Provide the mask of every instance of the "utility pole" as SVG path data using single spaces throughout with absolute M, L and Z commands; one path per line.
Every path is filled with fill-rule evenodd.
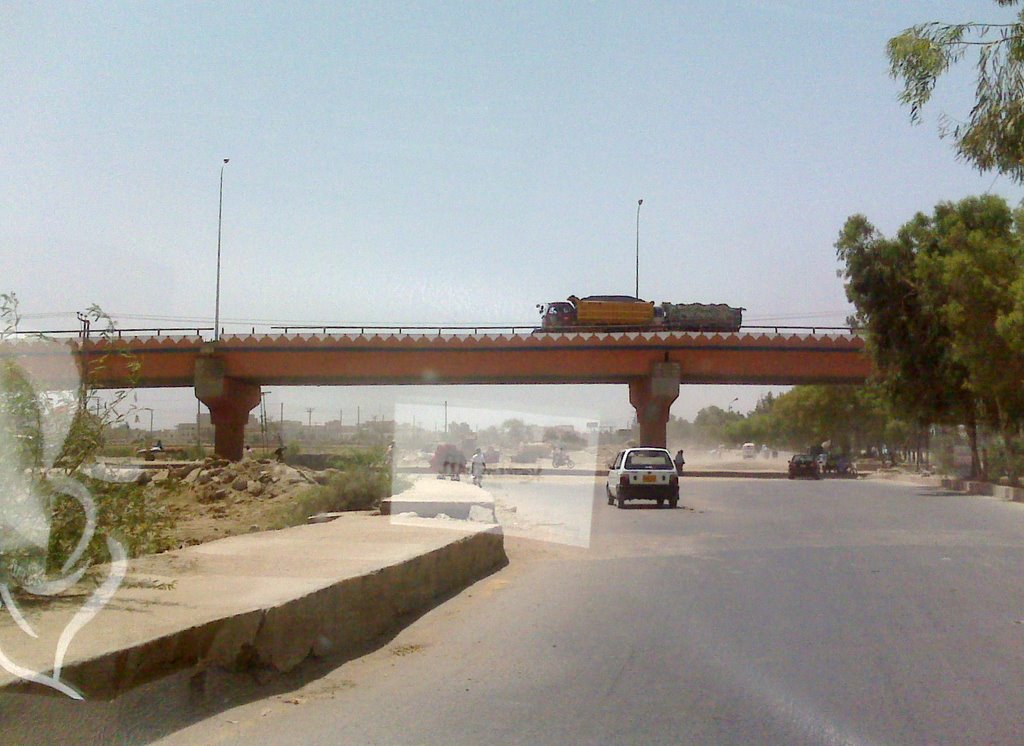
M 636 229 L 636 276 L 635 297 L 639 300 L 639 238 L 640 216 L 640 208 L 643 203 L 643 199 L 639 199 L 637 208 Z
M 310 407 L 305 410 L 307 412 L 308 418 L 308 426 L 310 427 L 312 426 L 311 417 L 314 410 L 314 408 Z
M 448 403 L 446 399 L 444 402 L 444 432 L 446 436 L 448 433 Z
M 261 420 L 260 418 L 262 440 L 263 444 L 264 452 L 265 455 L 267 448 L 267 425 L 266 398 L 267 394 L 272 393 L 267 391 L 261 391 Z
M 218 221 L 217 254 L 216 281 L 215 316 L 214 341 L 218 341 L 220 336 L 220 312 L 219 314 L 220 302 L 221 244 L 222 225 L 223 191 L 224 169 L 230 159 L 224 158 L 220 173 L 220 179 Z

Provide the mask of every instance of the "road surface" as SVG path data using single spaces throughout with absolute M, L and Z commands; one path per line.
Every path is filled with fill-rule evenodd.
M 683 480 L 683 508 L 674 511 L 637 504 L 622 511 L 604 504 L 603 485 L 594 489 L 590 547 L 509 538 L 510 566 L 427 613 L 380 649 L 364 657 L 224 696 L 201 707 L 157 701 L 150 692 L 111 706 L 111 735 L 170 743 L 282 744 L 561 744 L 565 743 L 766 744 L 1021 743 L 1024 722 L 1024 506 L 905 485 L 858 481 L 735 480 Z

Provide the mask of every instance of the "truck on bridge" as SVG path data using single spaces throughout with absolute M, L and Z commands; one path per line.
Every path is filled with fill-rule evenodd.
M 737 332 L 742 324 L 742 308 L 734 308 L 726 304 L 676 303 L 665 302 L 659 305 L 630 296 L 598 295 L 580 298 L 572 294 L 567 300 L 538 305 L 541 316 L 541 331 L 658 331 Z

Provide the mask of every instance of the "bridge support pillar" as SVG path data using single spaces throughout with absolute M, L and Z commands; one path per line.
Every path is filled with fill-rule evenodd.
M 195 396 L 209 408 L 214 429 L 214 451 L 217 456 L 234 461 L 240 460 L 243 456 L 244 438 L 244 428 L 248 421 L 250 411 L 259 404 L 261 393 L 260 385 L 225 376 L 223 361 L 213 356 L 202 356 L 196 359 L 195 376 Z
M 654 363 L 650 376 L 630 381 L 629 386 L 630 402 L 636 410 L 640 431 L 640 445 L 665 448 L 667 445 L 667 426 L 671 404 L 675 401 L 679 392 L 681 372 L 679 363 Z

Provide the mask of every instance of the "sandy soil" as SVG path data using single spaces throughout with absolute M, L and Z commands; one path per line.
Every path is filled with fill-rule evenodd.
M 173 547 L 180 547 L 207 542 L 233 535 L 281 527 L 281 515 L 296 495 L 319 483 L 325 483 L 335 470 L 316 472 L 266 460 L 245 460 L 235 463 L 212 459 L 155 470 L 147 469 L 139 479 L 146 484 L 147 493 L 159 504 L 165 506 L 175 525 L 172 534 Z M 132 467 L 119 464 L 121 471 Z

